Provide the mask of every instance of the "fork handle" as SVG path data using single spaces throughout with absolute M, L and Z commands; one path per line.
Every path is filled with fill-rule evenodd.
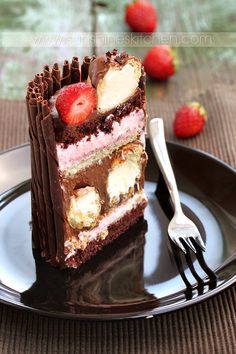
M 172 167 L 170 161 L 167 149 L 165 140 L 163 120 L 160 118 L 153 118 L 149 123 L 149 136 L 153 151 L 159 166 L 164 178 L 172 200 L 174 207 L 176 213 L 182 213 L 182 209 L 176 182 Z

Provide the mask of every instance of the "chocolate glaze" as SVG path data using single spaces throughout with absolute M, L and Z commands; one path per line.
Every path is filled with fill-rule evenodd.
M 119 53 L 115 48 L 113 51 L 110 51 L 103 55 L 99 56 L 94 60 L 91 63 L 89 67 L 89 77 L 93 86 L 96 87 L 100 79 L 103 78 L 111 66 L 117 66 L 121 68 L 121 67 L 125 65 L 128 59 L 133 58 L 138 61 L 138 59 L 133 57 L 128 56 L 128 54 L 124 52 L 123 53 Z
M 89 138 L 92 132 L 96 134 L 98 128 L 108 133 L 112 130 L 112 119 L 119 121 L 125 115 L 138 108 L 145 108 L 145 76 L 144 71 L 140 80 L 139 87 L 135 94 L 130 100 L 116 108 L 113 112 L 109 112 L 105 115 L 100 115 L 95 111 L 81 126 L 73 127 L 64 124 L 51 111 L 48 100 L 59 90 L 66 84 L 78 82 L 81 80 L 81 75 L 78 58 L 74 57 L 70 66 L 65 60 L 61 78 L 61 70 L 56 62 L 51 71 L 48 65 L 45 66 L 43 73 L 37 74 L 33 80 L 29 82 L 26 97 L 27 108 L 31 149 L 31 162 L 32 182 L 31 186 L 32 192 L 32 230 L 33 246 L 40 248 L 42 256 L 53 265 L 65 267 L 64 240 L 64 233 L 66 230 L 64 200 L 65 197 L 61 185 L 62 181 L 59 175 L 56 147 L 56 143 L 59 142 L 65 147 L 69 144 L 77 141 L 86 135 Z M 115 51 L 106 53 L 105 60 L 107 65 L 123 65 L 129 57 L 125 53 L 119 54 Z M 82 74 L 85 79 L 90 66 L 95 60 L 90 63 L 85 58 Z M 113 235 L 122 231 L 122 225 L 120 225 L 119 231 L 113 232 Z M 109 235 L 106 242 L 115 237 Z M 109 113 L 111 121 L 106 118 Z M 101 187 L 99 187 L 104 196 L 105 194 Z M 81 180 L 89 177 L 84 175 Z M 98 78 L 98 72 L 93 76 Z M 103 247 L 101 242 L 101 245 L 97 249 Z M 65 234 L 66 239 L 69 236 Z M 74 262 L 79 261 L 75 259 Z

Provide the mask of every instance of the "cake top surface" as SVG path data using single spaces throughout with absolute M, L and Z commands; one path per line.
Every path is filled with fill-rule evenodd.
M 71 64 L 65 59 L 62 72 L 56 62 L 51 71 L 47 64 L 44 68 L 44 72 L 36 75 L 34 80 L 29 83 L 27 95 L 28 100 L 34 95 L 36 100 L 40 94 L 47 99 L 49 113 L 52 114 L 55 130 L 56 140 L 62 143 L 69 144 L 75 142 L 88 134 L 92 134 L 101 129 L 109 133 L 112 129 L 108 117 L 119 121 L 123 115 L 130 113 L 135 107 L 142 108 L 145 94 L 145 74 L 140 60 L 133 56 L 113 50 L 100 56 L 85 56 L 80 66 L 78 57 L 73 57 Z

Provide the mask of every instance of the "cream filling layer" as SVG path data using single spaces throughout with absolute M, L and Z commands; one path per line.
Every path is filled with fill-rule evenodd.
M 108 111 L 114 107 L 124 102 L 133 95 L 138 86 L 139 81 L 141 74 L 141 62 L 131 59 L 121 68 L 118 66 L 111 66 L 103 78 L 100 79 L 97 86 L 97 107 L 99 111 L 104 112 Z
M 102 218 L 99 222 L 97 226 L 90 230 L 82 231 L 78 233 L 78 238 L 71 240 L 66 240 L 64 245 L 68 252 L 67 257 L 66 255 L 66 260 L 75 255 L 78 249 L 84 250 L 89 243 L 95 240 L 101 239 L 105 239 L 108 235 L 108 227 L 117 222 L 129 212 L 140 204 L 147 203 L 147 199 L 144 190 L 142 190 L 136 193 L 135 193 L 133 197 L 124 202 L 119 206 L 114 208 Z
M 79 229 L 86 227 L 91 227 L 96 225 L 96 221 L 100 215 L 101 207 L 101 203 L 100 198 L 98 193 L 94 187 L 87 186 L 87 187 L 82 188 L 75 190 L 73 194 L 70 199 L 70 207 L 67 216 L 68 221 L 72 228 Z
M 60 144 L 56 145 L 58 159 L 59 169 L 65 176 L 73 175 L 81 169 L 87 168 L 90 163 L 86 163 L 86 160 L 91 159 L 91 164 L 95 162 L 96 158 L 94 158 L 98 152 L 100 155 L 99 159 L 111 153 L 114 149 L 119 147 L 133 140 L 140 135 L 144 143 L 145 139 L 145 135 L 144 131 L 145 127 L 145 115 L 143 109 L 138 109 L 123 117 L 120 122 L 114 121 L 112 125 L 112 132 L 107 134 L 101 131 L 96 135 L 92 135 L 90 139 L 84 138 L 75 144 L 72 144 L 65 148 Z M 107 119 L 111 119 L 113 118 L 108 116 Z
M 145 160 L 145 153 L 141 144 L 130 143 L 124 146 L 120 151 L 121 155 L 112 161 L 111 167 L 108 174 L 107 185 L 107 193 L 109 197 L 109 203 L 111 207 L 115 204 L 119 204 L 121 196 L 128 195 L 130 196 L 134 194 L 134 190 L 135 184 L 139 188 L 138 186 L 142 171 L 143 163 Z

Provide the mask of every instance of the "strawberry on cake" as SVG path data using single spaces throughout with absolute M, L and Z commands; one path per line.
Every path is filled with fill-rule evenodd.
M 125 53 L 119 53 L 115 50 L 102 56 L 85 57 L 81 66 L 76 56 L 70 64 L 65 60 L 61 74 L 57 63 L 50 71 L 48 66 L 30 82 L 26 96 L 30 130 L 32 177 L 32 208 L 33 246 L 41 249 L 41 255 L 54 266 L 78 268 L 106 245 L 121 235 L 142 216 L 147 203 L 144 191 L 144 174 L 147 158 L 145 147 L 146 110 L 145 103 L 145 75 L 140 60 Z

